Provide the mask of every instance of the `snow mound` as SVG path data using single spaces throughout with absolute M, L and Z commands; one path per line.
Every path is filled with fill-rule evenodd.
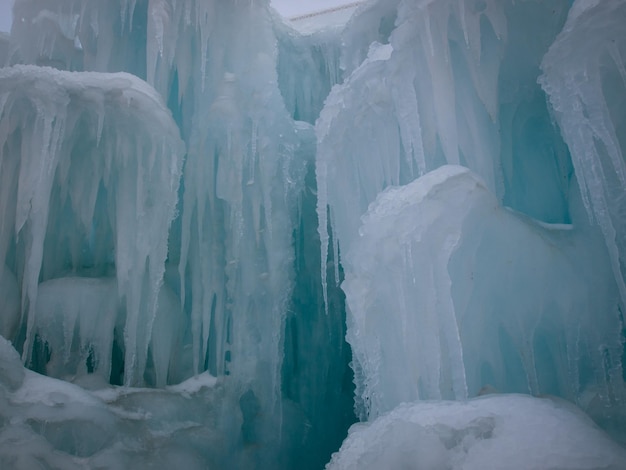
M 334 454 L 326 470 L 356 470 L 409 468 L 419 470 L 481 470 L 488 469 L 529 470 L 617 470 L 626 468 L 626 451 L 611 440 L 581 412 L 571 404 L 556 398 L 536 398 L 525 395 L 490 395 L 467 401 L 428 401 L 400 405 L 392 411 L 367 424 L 356 424 L 351 429 L 339 452 Z

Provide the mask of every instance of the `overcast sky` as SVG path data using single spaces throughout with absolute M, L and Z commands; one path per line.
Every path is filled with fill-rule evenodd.
M 9 32 L 11 25 L 11 19 L 12 17 L 11 12 L 11 8 L 13 4 L 13 0 L 0 0 L 0 31 Z

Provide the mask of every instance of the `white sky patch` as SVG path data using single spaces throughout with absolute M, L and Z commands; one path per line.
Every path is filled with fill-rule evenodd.
M 9 32 L 11 27 L 12 21 L 12 7 L 15 0 L 0 0 L 0 32 Z

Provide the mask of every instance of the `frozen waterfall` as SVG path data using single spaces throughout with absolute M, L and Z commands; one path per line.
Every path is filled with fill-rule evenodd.
M 626 0 L 374 0 L 350 3 L 341 15 L 312 14 L 303 25 L 282 18 L 266 0 L 15 0 L 11 32 L 0 40 L 0 467 L 16 469 L 156 468 L 329 469 L 415 468 L 420 469 L 626 469 L 626 112 Z

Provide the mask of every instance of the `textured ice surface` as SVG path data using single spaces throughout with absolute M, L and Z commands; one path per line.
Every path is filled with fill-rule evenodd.
M 326 467 L 330 470 L 402 468 L 437 470 L 481 470 L 486 468 L 520 470 L 547 470 L 558 469 L 581 470 L 618 470 L 626 466 L 626 451 L 615 443 L 586 416 L 568 402 L 555 398 L 536 398 L 520 395 L 490 395 L 466 401 L 421 402 L 401 405 L 370 423 L 354 425 L 340 450 Z
M 44 345 L 50 357 L 42 368 L 46 375 L 71 381 L 78 381 L 91 374 L 99 375 L 106 384 L 113 375 L 120 373 L 113 369 L 111 361 L 116 331 L 124 331 L 124 307 L 118 301 L 116 278 L 95 278 L 65 277 L 50 280 L 39 284 L 34 330 L 40 345 Z M 180 301 L 168 286 L 163 286 L 159 292 L 156 309 L 153 315 L 149 346 L 151 363 L 150 370 L 143 373 L 144 379 L 158 387 L 164 387 L 168 381 L 169 367 L 180 361 L 181 332 L 180 327 Z M 172 370 L 171 379 L 175 378 L 178 371 Z M 192 372 L 188 365 L 187 376 Z M 121 382 L 124 377 L 115 377 Z M 126 348 L 133 346 L 127 343 Z
M 19 355 L 10 342 L 3 337 L 0 337 L 0 383 L 6 390 L 13 391 L 21 386 L 24 379 L 25 371 L 20 361 Z
M 556 49 L 570 36 L 584 42 L 586 28 L 605 28 L 602 37 L 625 37 L 617 25 L 623 18 L 623 2 L 592 8 L 577 3 L 566 25 L 569 2 L 380 2 L 358 11 L 346 31 L 342 56 L 343 82 L 333 88 L 316 123 L 319 233 L 322 245 L 322 261 L 339 256 L 345 269 L 349 341 L 353 347 L 357 405 L 362 417 L 390 410 L 401 402 L 421 398 L 466 398 L 490 383 L 505 391 L 557 394 L 580 401 L 588 388 L 601 387 L 597 393 L 606 404 L 623 401 L 621 276 L 614 266 L 611 243 L 604 245 L 597 225 L 589 226 L 578 191 L 568 150 L 552 123 L 546 97 L 537 83 L 541 61 L 549 78 L 552 53 L 559 61 L 565 56 Z M 463 165 L 480 178 L 453 177 L 444 170 L 427 173 L 445 163 Z M 596 188 L 613 188 L 614 207 L 623 198 L 624 184 L 609 178 L 597 181 Z M 573 153 L 582 117 L 564 125 L 563 136 Z M 566 50 L 584 56 L 583 60 L 569 59 L 570 67 L 596 61 L 595 46 Z M 594 108 L 612 126 L 622 121 L 611 106 Z M 549 103 L 568 90 L 558 76 Z M 621 98 L 621 85 L 610 83 L 610 91 Z M 562 101 L 579 110 L 568 94 Z M 555 63 L 554 74 L 568 68 Z M 585 165 L 585 171 L 595 171 L 598 165 Z M 322 269 L 323 286 L 329 284 Z

